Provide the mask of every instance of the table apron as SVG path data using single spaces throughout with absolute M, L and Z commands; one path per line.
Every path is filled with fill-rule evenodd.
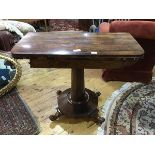
M 58 59 L 54 58 L 36 57 L 38 58 L 34 57 L 36 58 L 30 58 L 30 66 L 33 68 L 82 68 L 95 69 L 110 68 L 108 69 L 116 68 L 120 68 L 128 66 L 137 62 L 137 59 L 133 60 L 132 58 L 123 59 L 119 58 L 116 58 L 115 61 L 112 59 L 84 59 L 66 58 L 60 58 L 62 59 L 56 58 Z

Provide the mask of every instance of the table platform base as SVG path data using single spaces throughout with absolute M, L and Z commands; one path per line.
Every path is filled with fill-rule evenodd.
M 57 112 L 49 117 L 51 121 L 57 120 L 57 119 L 63 115 L 67 117 L 76 118 L 87 118 L 92 120 L 97 123 L 101 123 L 104 122 L 105 119 L 99 116 L 98 113 L 98 108 L 97 110 L 98 102 L 98 98 L 100 95 L 99 91 L 98 93 L 97 91 L 96 93 L 90 90 L 85 88 L 85 97 L 80 100 L 82 101 L 78 102 L 72 101 L 71 96 L 71 89 L 66 89 L 66 90 L 62 92 L 63 91 L 59 91 L 57 92 L 58 98 L 58 105 Z

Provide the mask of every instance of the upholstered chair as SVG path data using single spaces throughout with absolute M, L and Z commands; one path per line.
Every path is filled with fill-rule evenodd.
M 120 69 L 103 69 L 103 73 L 102 76 L 105 81 L 127 81 L 134 82 L 132 81 L 139 82 L 148 83 L 151 81 L 152 77 L 152 72 L 155 62 L 155 22 L 153 21 L 145 21 L 135 20 L 131 20 L 129 21 L 113 21 L 110 23 L 101 23 L 99 26 L 99 31 L 104 33 L 109 32 L 113 33 L 114 32 L 127 32 L 131 34 L 134 37 L 144 50 L 145 51 L 144 58 L 141 60 L 140 60 L 135 64 L 129 67 L 127 67 Z

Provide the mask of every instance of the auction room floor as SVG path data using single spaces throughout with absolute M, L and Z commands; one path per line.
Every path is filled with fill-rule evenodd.
M 42 135 L 65 135 L 69 134 L 78 135 L 96 135 L 98 126 L 93 122 L 80 119 L 69 119 L 64 117 L 57 121 L 51 122 L 48 117 L 53 113 L 54 113 L 57 106 L 57 101 L 56 90 L 64 90 L 70 87 L 71 77 L 70 72 L 71 74 L 71 69 L 57 69 L 53 68 L 49 69 L 38 69 L 30 68 L 29 64 L 27 60 L 20 60 L 19 62 L 21 63 L 23 72 L 22 77 L 19 82 L 17 87 L 21 95 L 28 105 L 33 113 L 36 117 L 38 122 L 40 125 L 41 132 L 39 133 Z M 125 82 L 105 82 L 101 79 L 102 70 L 91 69 L 87 69 L 85 72 L 85 83 L 86 87 L 94 91 L 100 91 L 101 95 L 99 98 L 99 106 L 100 112 L 103 105 L 107 98 L 111 96 L 112 92 L 120 88 Z

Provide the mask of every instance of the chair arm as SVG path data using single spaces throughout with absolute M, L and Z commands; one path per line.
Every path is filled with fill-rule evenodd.
M 129 32 L 134 38 L 151 39 L 155 39 L 155 22 L 151 21 L 114 21 L 110 24 L 109 28 L 109 32 Z

